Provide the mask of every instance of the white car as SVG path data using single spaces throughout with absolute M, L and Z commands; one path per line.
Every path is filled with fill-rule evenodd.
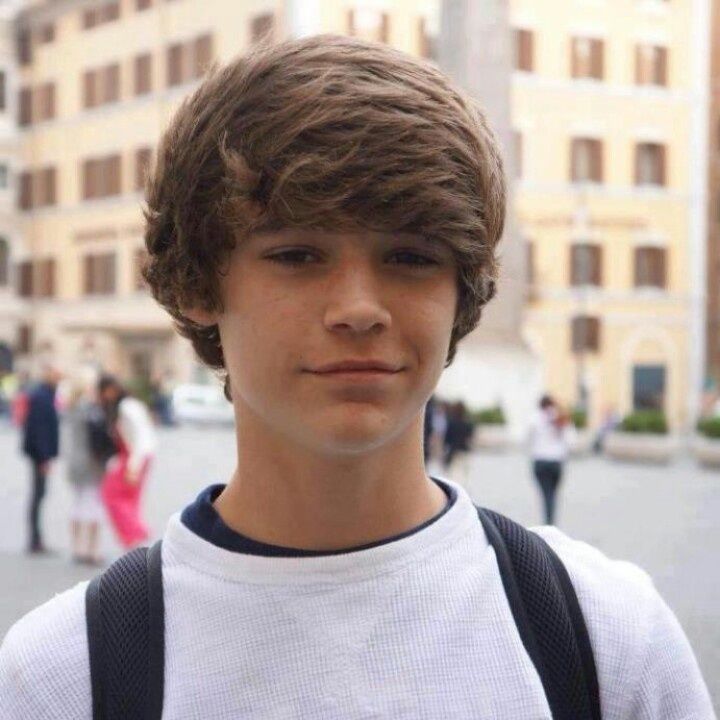
M 172 409 L 174 419 L 179 423 L 233 424 L 234 420 L 233 406 L 225 397 L 221 386 L 214 384 L 183 384 L 175 388 L 172 395 Z

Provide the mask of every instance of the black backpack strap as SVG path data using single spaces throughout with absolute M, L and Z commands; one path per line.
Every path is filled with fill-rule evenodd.
M 476 508 L 488 539 L 495 551 L 504 587 L 521 639 L 541 679 L 554 720 L 601 720 L 599 689 L 593 651 L 579 603 L 567 571 L 557 555 L 543 539 L 498 513 L 482 508 Z
M 118 559 L 106 570 L 91 581 L 86 591 L 86 610 L 93 709 L 93 720 L 160 720 L 162 714 L 164 683 L 164 608 L 162 578 L 161 540 L 149 548 L 138 548 Z

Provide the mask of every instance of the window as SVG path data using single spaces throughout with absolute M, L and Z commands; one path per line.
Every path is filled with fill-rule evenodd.
M 635 287 L 650 287 L 665 288 L 667 279 L 667 252 L 665 248 L 657 247 L 636 247 L 634 254 L 634 281 Z
M 139 12 L 147 9 L 152 6 L 152 0 L 136 0 L 135 5 L 137 11 Z
M 152 57 L 150 53 L 146 53 L 141 55 L 136 56 L 134 60 L 134 91 L 135 95 L 142 95 L 151 92 L 152 88 Z
M 636 146 L 635 161 L 635 185 L 649 185 L 664 186 L 666 183 L 666 149 L 664 145 L 657 143 L 638 143 Z
M 32 173 L 25 171 L 20 174 L 19 179 L 19 187 L 18 204 L 20 209 L 24 210 L 28 210 L 32 208 Z
M 517 29 L 514 31 L 515 43 L 515 69 L 531 73 L 534 69 L 534 36 L 532 30 L 522 29 Z
M 571 245 L 570 252 L 570 284 L 573 286 L 602 286 L 602 249 L 599 245 L 593 244 L 579 243 Z
M 200 78 L 208 68 L 212 61 L 212 36 L 204 35 L 183 43 L 178 43 L 171 45 L 167 48 L 167 84 L 172 87 Z
M 86 255 L 83 260 L 84 293 L 88 295 L 107 294 L 111 294 L 115 292 L 116 282 L 116 257 L 114 252 L 108 253 Z
M 576 37 L 571 39 L 571 74 L 573 78 L 602 79 L 604 75 L 604 43 L 602 40 L 582 37 Z
M 27 324 L 22 324 L 18 326 L 18 331 L 16 349 L 19 354 L 27 354 L 31 352 L 33 344 L 32 327 Z
M 4 189 L 8 188 L 9 184 L 9 174 L 8 167 L 5 163 L 0 163 L 0 189 Z
M 573 138 L 571 142 L 571 157 L 570 178 L 572 182 L 595 182 L 599 183 L 603 181 L 603 146 L 601 140 L 590 138 Z
M 587 316 L 577 316 L 572 319 L 571 332 L 571 348 L 573 353 L 580 353 L 588 351 L 593 352 L 599 351 L 600 345 L 600 322 L 599 318 Z
M 37 113 L 39 121 L 52 120 L 55 116 L 55 84 L 50 82 L 40 85 L 37 89 L 37 101 L 38 111 Z
M 366 40 L 381 42 L 388 42 L 390 31 L 390 21 L 389 14 L 381 11 L 367 8 L 348 10 L 347 19 L 347 31 L 350 36 L 359 37 Z
M 27 260 L 19 263 L 18 262 L 16 275 L 18 284 L 17 291 L 19 296 L 26 298 L 32 297 L 33 291 L 33 266 L 31 261 Z
M 53 297 L 55 294 L 55 259 L 45 259 L 37 261 L 35 272 L 34 296 L 44 298 Z
M 20 188 L 18 200 L 19 207 L 24 210 L 55 205 L 57 201 L 56 167 L 46 167 L 33 171 L 26 171 L 20 174 Z
M 665 47 L 649 45 L 637 45 L 635 55 L 635 80 L 637 85 L 647 85 L 666 86 L 668 79 L 668 51 Z
M 120 7 L 118 1 L 101 4 L 87 9 L 83 12 L 82 19 L 82 25 L 84 29 L 91 29 L 99 25 L 117 20 L 120 16 Z
M 20 126 L 24 127 L 30 125 L 32 122 L 32 90 L 26 87 L 20 89 L 19 94 L 18 107 L 19 105 L 19 116 L 18 121 Z
M 113 155 L 109 157 L 88 159 L 83 162 L 82 171 L 82 199 L 91 199 L 121 194 L 121 160 L 120 155 Z
M 21 30 L 17 36 L 17 53 L 18 61 L 21 66 L 26 66 L 32 62 L 32 45 L 30 32 L 27 30 Z
M 665 403 L 666 369 L 664 365 L 634 365 L 633 370 L 633 410 L 663 410 Z
M 88 109 L 101 105 L 113 103 L 119 101 L 120 87 L 120 67 L 115 63 L 101 68 L 86 71 L 83 75 L 83 95 L 84 107 Z
M 273 38 L 275 25 L 275 17 L 273 12 L 257 15 L 250 20 L 250 37 L 253 44 L 266 41 L 271 43 Z
M 6 110 L 6 76 L 4 71 L 0 71 L 0 110 Z
M 52 43 L 55 39 L 55 25 L 52 23 L 47 23 L 38 29 L 37 36 L 37 40 L 38 44 L 45 44 Z
M 147 176 L 150 166 L 152 154 L 151 148 L 147 147 L 136 150 L 135 157 L 135 191 L 143 191 L 145 187 Z
M 8 241 L 4 238 L 0 237 L 0 286 L 4 287 L 8 285 L 9 280 L 9 276 L 10 254 Z

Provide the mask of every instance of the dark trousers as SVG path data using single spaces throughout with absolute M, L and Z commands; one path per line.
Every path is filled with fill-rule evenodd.
M 29 509 L 30 549 L 36 549 L 42 546 L 42 538 L 40 528 L 40 510 L 41 504 L 46 492 L 47 471 L 42 469 L 42 463 L 32 460 L 32 491 Z
M 562 465 L 560 461 L 536 460 L 533 464 L 533 471 L 542 493 L 544 504 L 546 524 L 550 525 L 554 524 L 556 501 L 556 493 L 562 477 Z

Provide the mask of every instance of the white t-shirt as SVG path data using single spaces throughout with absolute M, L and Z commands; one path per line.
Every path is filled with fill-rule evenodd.
M 546 410 L 537 410 L 530 428 L 530 455 L 534 460 L 565 461 L 569 451 L 569 446 L 576 434 L 574 426 L 570 423 L 561 428 L 557 428 L 554 423 L 554 415 L 556 411 L 552 409 Z
M 522 645 L 504 592 L 493 548 L 489 545 L 471 500 L 462 488 L 450 483 L 458 498 L 446 512 L 410 535 L 363 550 L 312 557 L 267 557 L 230 551 L 200 538 L 174 515 L 164 535 L 163 562 L 166 626 L 165 720 L 228 718 L 337 720 L 473 718 L 514 720 L 551 718 L 540 680 Z M 677 621 L 642 570 L 626 562 L 612 561 L 595 549 L 548 527 L 535 530 L 554 548 L 570 572 L 587 624 L 597 663 L 604 720 L 711 720 L 715 716 L 694 655 Z M 13 627 L 0 649 L 0 716 L 4 720 L 91 719 L 91 700 L 84 604 L 85 582 L 31 612 Z

